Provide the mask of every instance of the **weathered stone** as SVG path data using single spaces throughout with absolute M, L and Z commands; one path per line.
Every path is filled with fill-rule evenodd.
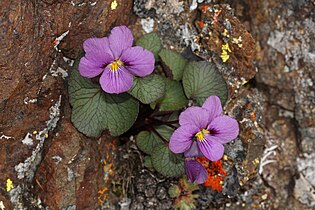
M 294 197 L 303 204 L 305 204 L 310 208 L 315 206 L 315 189 L 311 186 L 309 181 L 305 179 L 303 173 L 301 173 L 299 178 L 295 180 Z
M 289 119 L 285 118 L 276 120 L 273 124 L 268 127 L 267 139 L 267 143 L 266 148 L 261 160 L 260 172 L 264 180 L 273 189 L 273 193 L 274 201 L 270 204 L 275 208 L 284 208 L 288 203 L 292 204 L 291 195 L 294 181 L 294 177 L 296 168 L 297 147 L 297 143 L 295 134 L 295 130 Z
M 252 36 L 245 28 L 239 20 L 235 17 L 231 8 L 229 5 L 210 4 L 203 7 L 201 5 L 201 17 L 196 20 L 196 25 L 199 25 L 200 31 L 199 35 L 196 37 L 197 43 L 200 47 L 200 49 L 196 50 L 196 54 L 211 62 L 215 62 L 220 71 L 223 75 L 229 87 L 229 97 L 234 98 L 243 85 L 255 76 L 256 72 L 254 65 L 255 47 L 255 42 Z M 223 45 L 228 44 L 229 48 L 227 51 L 229 57 L 227 61 L 223 62 L 222 58 L 220 57 L 223 51 Z
M 240 126 L 240 132 L 239 137 L 242 143 L 238 143 L 239 147 L 234 146 L 236 143 L 232 143 L 226 145 L 227 149 L 226 153 L 229 158 L 233 160 L 232 164 L 236 166 L 238 173 L 239 180 L 241 185 L 243 185 L 252 178 L 256 176 L 260 157 L 262 154 L 265 143 L 264 133 L 263 128 L 263 108 L 261 104 L 261 101 L 263 97 L 261 93 L 259 93 L 257 89 L 244 89 L 237 97 L 234 101 L 226 105 L 226 109 L 229 115 L 233 117 L 239 122 Z M 237 138 L 236 142 L 239 141 Z
M 257 54 L 256 58 L 258 70 L 259 70 L 256 78 L 257 85 L 266 95 L 266 100 L 265 109 L 269 111 L 262 116 L 265 118 L 267 130 L 266 135 L 267 136 L 266 147 L 261 165 L 267 164 L 261 168 L 263 178 L 267 182 L 267 186 L 272 190 L 274 201 L 269 204 L 274 208 L 307 209 L 305 205 L 299 204 L 293 198 L 292 194 L 293 188 L 296 196 L 304 190 L 298 189 L 302 182 L 301 179 L 295 180 L 299 183 L 294 187 L 294 180 L 293 176 L 299 177 L 296 171 L 297 166 L 296 158 L 305 152 L 313 154 L 314 150 L 314 139 L 315 127 L 314 123 L 315 115 L 314 69 L 315 64 L 313 38 L 315 33 L 314 29 L 315 21 L 314 4 L 310 1 L 286 1 L 278 0 L 276 1 L 263 1 L 257 2 L 249 1 L 245 1 L 241 4 L 236 4 L 231 2 L 241 20 L 246 21 L 246 25 L 251 32 L 256 41 Z M 300 162 L 304 161 L 302 156 Z
M 51 114 L 50 110 L 61 98 L 61 107 L 60 114 L 65 113 L 63 108 L 67 106 L 66 91 L 64 80 L 58 76 L 59 67 L 63 69 L 62 74 L 66 76 L 67 65 L 62 64 L 63 55 L 74 58 L 82 49 L 82 44 L 85 39 L 93 36 L 100 37 L 105 35 L 113 25 L 127 24 L 132 21 L 132 1 L 117 1 L 118 5 L 115 11 L 110 9 L 111 0 L 104 0 L 92 2 L 87 0 L 77 1 L 46 1 L 0 2 L 0 28 L 0 54 L 1 58 L 0 65 L 1 88 L 0 93 L 0 159 L 1 163 L 0 170 L 0 183 L 6 183 L 6 179 L 11 178 L 15 187 L 15 198 L 10 200 L 10 193 L 0 191 L 1 200 L 8 209 L 30 209 L 41 208 L 34 202 L 39 194 L 48 205 L 52 205 L 51 209 L 58 209 L 67 208 L 74 205 L 82 209 L 100 205 L 97 199 L 100 181 L 103 174 L 101 167 L 101 153 L 95 153 L 96 147 L 96 142 L 89 144 L 83 142 L 92 140 L 73 137 L 79 135 L 69 122 L 69 110 L 60 127 L 70 131 L 60 133 L 70 136 L 69 142 L 61 136 L 52 138 L 55 133 L 54 129 L 60 116 L 48 124 Z M 64 160 L 68 160 L 74 152 L 82 152 L 87 155 L 92 156 L 91 150 L 96 154 L 94 161 L 87 162 L 80 160 L 78 165 L 63 165 Z M 24 145 L 22 141 L 28 132 L 33 141 L 33 145 Z M 42 194 L 41 187 L 50 189 L 47 194 Z M 70 152 L 69 144 L 78 149 Z M 35 179 L 33 178 L 39 164 L 41 164 Z M 37 136 L 33 131 L 41 132 L 42 136 Z M 36 193 L 30 190 L 36 185 Z M 102 142 L 109 138 L 104 135 Z M 72 182 L 82 180 L 74 185 Z M 47 158 L 45 154 L 53 155 Z M 43 156 L 45 161 L 40 162 Z M 49 150 L 51 144 L 53 151 Z M 44 136 L 48 133 L 48 138 Z M 55 163 L 59 160 L 59 165 Z

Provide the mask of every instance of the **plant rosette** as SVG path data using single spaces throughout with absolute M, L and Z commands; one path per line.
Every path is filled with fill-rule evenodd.
M 165 176 L 172 177 L 180 177 L 186 173 L 189 181 L 201 184 L 206 182 L 209 173 L 197 158 L 205 158 L 211 161 L 218 161 L 224 154 L 224 145 L 237 137 L 239 130 L 238 123 L 232 118 L 223 114 L 222 107 L 226 101 L 228 95 L 226 83 L 214 64 L 204 61 L 197 62 L 188 60 L 179 53 L 163 48 L 159 36 L 155 33 L 146 34 L 138 39 L 133 47 L 134 41 L 132 33 L 126 26 L 118 26 L 113 28 L 108 36 L 101 38 L 90 38 L 84 41 L 83 47 L 84 55 L 78 58 L 70 75 L 69 84 L 69 93 L 72 110 L 71 120 L 78 130 L 89 137 L 99 137 L 105 130 L 114 136 L 137 133 L 136 142 L 139 149 L 146 155 L 144 165 L 151 170 L 155 170 Z

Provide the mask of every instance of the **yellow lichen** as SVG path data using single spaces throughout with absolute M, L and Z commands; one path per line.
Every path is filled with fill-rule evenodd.
M 242 48 L 242 38 L 240 35 L 239 38 L 234 38 L 232 39 L 232 43 L 237 44 L 239 48 Z
M 222 45 L 222 50 L 225 51 L 232 52 L 230 48 L 229 49 L 229 44 L 227 43 Z
M 221 34 L 225 37 L 229 37 L 229 35 L 227 29 L 224 29 L 224 32 Z
M 222 55 L 220 56 L 223 62 L 226 62 L 229 58 L 230 56 L 226 53 L 228 52 L 224 51 L 220 54 Z
M 229 57 L 228 52 L 232 52 L 230 48 L 229 47 L 228 43 L 224 44 L 222 46 L 222 52 L 220 56 L 223 62 L 225 62 L 229 59 L 230 55 Z
M 115 0 L 112 2 L 111 3 L 111 10 L 116 10 L 116 9 L 118 5 L 117 1 Z
M 248 83 L 248 82 L 249 81 L 246 80 L 242 81 L 242 86 Z
M 7 179 L 6 184 L 6 188 L 7 192 L 9 192 L 14 188 L 13 183 L 11 179 Z

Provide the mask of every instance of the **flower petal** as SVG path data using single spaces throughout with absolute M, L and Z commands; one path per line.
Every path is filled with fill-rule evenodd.
M 125 26 L 116 26 L 118 27 L 114 27 L 111 31 L 111 33 L 108 38 L 109 42 L 109 45 L 115 59 L 119 58 L 124 50 L 132 46 L 133 42 L 134 39 L 131 31 Z
M 188 159 L 186 160 L 185 161 L 185 171 L 188 178 L 191 183 L 192 181 L 192 183 L 196 181 L 196 183 L 201 184 L 203 184 L 206 180 L 208 176 L 208 174 L 206 170 L 198 161 L 192 159 Z
M 209 118 L 210 122 L 215 118 L 223 114 L 221 102 L 219 97 L 215 96 L 209 96 L 206 100 L 202 106 L 202 108 L 206 109 L 209 113 L 210 114 Z
M 192 143 L 193 143 L 193 139 L 192 141 L 194 135 L 197 131 L 196 128 L 189 126 L 180 126 L 179 128 L 175 130 L 170 139 L 169 145 L 169 149 L 174 153 L 182 153 L 189 149 L 190 148 Z
M 147 76 L 148 75 L 152 73 L 154 69 L 155 60 L 153 54 L 149 51 L 139 46 L 135 46 L 127 49 L 123 51 L 123 52 L 120 59 L 124 64 L 128 70 L 130 72 L 134 75 L 141 77 Z
M 131 88 L 133 79 L 131 74 L 122 66 L 118 69 L 119 70 L 113 71 L 109 68 L 111 67 L 106 67 L 104 73 L 101 75 L 100 79 L 100 83 L 103 90 L 108 93 L 116 93 L 116 94 L 128 91 Z
M 211 161 L 216 161 L 222 158 L 222 157 L 224 153 L 224 146 L 219 142 L 219 138 L 214 136 L 208 135 L 207 135 L 205 139 L 201 141 L 197 141 L 198 145 L 199 148 L 205 157 Z
M 86 54 L 85 53 L 85 57 L 89 60 L 102 64 L 107 64 L 113 61 L 114 59 L 113 55 L 110 49 L 109 44 L 108 38 L 104 37 L 105 38 L 90 38 L 84 41 L 83 46 L 83 48 Z
M 97 76 L 103 72 L 104 68 L 102 68 L 99 64 L 92 62 L 85 57 L 82 57 L 80 60 L 80 62 L 78 68 L 80 73 L 83 77 L 92 78 Z
M 197 147 L 197 142 L 195 141 L 194 140 L 191 146 L 184 154 L 185 157 L 202 157 L 203 155 L 200 150 L 198 146 Z
M 237 137 L 239 133 L 239 126 L 237 121 L 229 116 L 224 115 L 216 118 L 209 124 L 208 128 L 210 131 L 214 131 L 214 136 L 219 138 L 220 139 L 219 142 L 223 144 L 229 142 Z
M 209 114 L 207 110 L 200 107 L 194 107 L 194 106 L 188 108 L 180 114 L 179 119 L 179 124 L 182 125 L 188 125 L 193 126 L 199 129 L 197 132 L 201 129 L 203 129 L 207 127 L 209 123 Z

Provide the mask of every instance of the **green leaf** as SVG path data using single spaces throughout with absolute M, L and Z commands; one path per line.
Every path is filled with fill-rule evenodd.
M 142 78 L 134 78 L 133 85 L 129 92 L 130 94 L 145 104 L 149 104 L 157 100 L 163 96 L 165 92 L 165 89 L 166 83 L 163 77 L 159 75 L 155 74 Z
M 150 34 L 146 34 L 141 37 L 136 41 L 136 45 L 141 46 L 146 49 L 150 51 L 154 54 L 155 60 L 158 60 L 158 54 L 162 47 L 161 41 L 159 37 L 156 33 L 148 33 Z
M 184 174 L 184 160 L 181 156 L 173 154 L 168 148 L 166 145 L 162 144 L 155 146 L 151 158 L 153 167 L 160 173 L 165 176 L 174 177 L 180 176 Z
M 216 96 L 220 97 L 222 105 L 224 105 L 227 99 L 228 93 L 227 86 L 223 77 L 218 71 L 214 65 L 204 61 L 199 62 L 189 62 L 184 71 L 183 78 L 183 85 L 186 96 L 191 99 L 195 100 L 200 107 L 207 98 L 212 95 L 216 95 Z
M 139 110 L 139 103 L 127 93 L 116 95 L 106 94 L 98 85 L 94 84 L 88 79 L 81 77 L 78 71 L 75 68 L 71 73 L 69 81 L 69 89 L 70 103 L 72 106 L 72 111 L 71 120 L 76 128 L 81 132 L 90 137 L 96 137 L 100 136 L 103 130 L 108 129 L 113 136 L 117 136 L 128 130 L 134 123 L 137 117 Z
M 154 110 L 155 109 L 157 104 L 158 104 L 158 101 L 153 101 L 155 102 L 150 103 L 150 108 Z
M 183 72 L 187 61 L 184 57 L 177 53 L 173 51 L 165 49 L 162 49 L 159 54 L 164 64 L 169 67 L 170 70 L 172 71 L 173 79 L 179 81 L 181 80 L 183 76 Z
M 136 144 L 140 150 L 147 154 L 151 154 L 152 153 L 154 148 L 158 145 L 163 144 L 162 140 L 158 137 L 155 133 L 147 131 L 142 131 L 137 135 L 136 140 Z
M 175 111 L 177 112 L 172 112 L 168 119 L 169 121 L 173 121 L 177 120 L 178 122 L 179 118 L 179 111 Z
M 139 111 L 139 102 L 137 101 L 128 94 L 127 93 L 123 93 L 123 94 L 116 95 L 110 94 L 105 94 L 104 106 L 107 108 L 106 113 L 106 115 L 102 116 L 108 120 L 108 128 L 111 134 L 111 135 L 116 136 L 120 135 L 128 130 L 133 125 L 137 118 Z M 103 90 L 102 93 L 104 93 Z
M 179 186 L 177 185 L 174 185 L 170 186 L 170 187 L 168 191 L 169 196 L 172 198 L 178 198 L 180 196 L 181 192 L 181 190 Z
M 145 156 L 144 159 L 144 166 L 150 169 L 153 169 L 152 160 L 151 161 L 151 156 L 147 155 L 149 156 Z
M 184 185 L 186 190 L 192 192 L 199 189 L 199 185 L 195 182 L 191 183 L 193 182 L 187 181 L 189 180 L 185 177 L 182 178 L 183 185 Z
M 188 102 L 187 98 L 185 96 L 182 86 L 179 82 L 172 80 L 167 80 L 166 85 L 166 92 L 164 96 L 161 100 L 160 102 L 160 106 L 159 110 L 162 111 L 169 111 L 178 110 L 184 107 Z
M 170 138 L 174 131 L 174 129 L 166 125 L 163 125 L 155 127 L 156 131 L 160 134 L 161 137 L 168 141 L 169 141 Z

